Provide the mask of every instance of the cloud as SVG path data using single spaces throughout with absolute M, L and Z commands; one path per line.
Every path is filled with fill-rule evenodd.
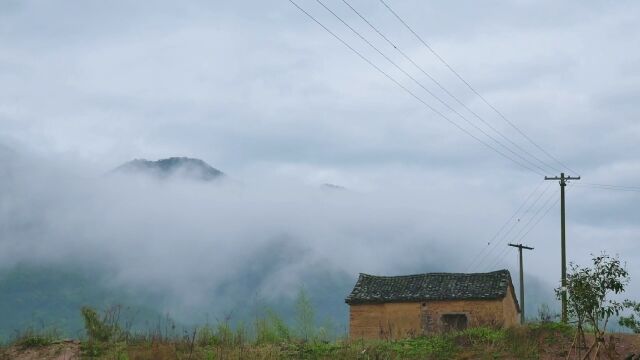
M 318 264 L 354 276 L 359 272 L 395 273 L 432 270 L 457 271 L 474 257 L 541 179 L 508 162 L 426 110 L 369 67 L 286 2 L 196 3 L 64 1 L 53 3 L 33 1 L 2 2 L 0 16 L 0 140 L 28 157 L 13 163 L 3 158 L 2 203 L 2 258 L 7 266 L 23 260 L 61 262 L 71 259 L 113 267 L 121 283 L 135 286 L 147 283 L 174 295 L 205 281 L 212 290 L 257 260 L 262 249 L 285 248 L 294 260 L 283 260 L 265 289 L 298 282 L 296 275 Z M 638 109 L 634 96 L 639 88 L 640 36 L 634 30 L 640 7 L 634 2 L 514 2 L 490 4 L 415 1 L 391 3 L 454 67 L 527 134 L 556 156 L 581 173 L 584 182 L 638 185 Z M 635 193 L 612 193 L 577 187 L 568 193 L 569 259 L 584 262 L 590 253 L 603 249 L 626 256 L 631 268 L 637 255 L 629 249 L 636 240 L 638 212 Z M 243 185 L 204 186 L 102 178 L 100 174 L 132 158 L 200 157 L 242 181 Z M 355 5 L 463 101 L 522 147 L 548 159 L 476 98 L 376 3 L 353 1 Z M 527 259 L 527 271 L 554 285 L 559 272 L 557 214 L 554 209 L 525 240 L 537 248 Z M 313 1 L 299 1 L 350 42 L 356 40 Z M 367 28 L 339 2 L 328 3 L 361 31 Z M 315 187 L 326 182 L 346 186 L 350 193 L 328 194 Z M 365 45 L 353 43 L 388 71 L 395 71 Z M 515 255 L 499 263 L 515 269 Z M 395 60 L 401 60 L 392 49 L 384 48 Z

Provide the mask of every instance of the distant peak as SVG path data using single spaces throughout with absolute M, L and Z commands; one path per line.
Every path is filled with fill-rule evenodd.
M 177 176 L 196 180 L 209 181 L 223 177 L 225 174 L 221 171 L 211 166 L 204 161 L 200 159 L 184 157 L 172 157 L 161 159 L 154 161 L 143 159 L 135 159 L 126 163 L 114 169 L 114 172 L 123 173 L 132 173 L 149 175 L 162 179 Z
M 337 190 L 342 191 L 347 190 L 345 187 L 338 185 L 330 183 L 324 183 L 323 185 L 322 183 L 322 188 L 330 190 Z

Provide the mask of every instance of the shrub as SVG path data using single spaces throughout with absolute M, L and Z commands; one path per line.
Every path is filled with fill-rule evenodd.
M 291 337 L 290 330 L 283 320 L 274 312 L 270 310 L 266 310 L 266 316 L 256 319 L 255 328 L 256 326 L 256 343 L 260 344 L 269 343 L 279 343 L 289 341 Z
M 112 312 L 114 312 L 113 308 L 106 310 L 102 318 L 101 319 L 97 311 L 92 308 L 86 306 L 81 308 L 81 313 L 83 318 L 87 337 L 92 341 L 106 342 L 119 340 L 121 334 L 121 330 L 118 323 L 118 317 Z
M 640 303 L 634 302 L 636 301 L 627 300 L 623 303 L 625 307 L 630 309 L 634 312 L 628 316 L 620 316 L 619 321 L 618 320 L 619 325 L 627 328 L 631 330 L 636 334 L 640 333 Z

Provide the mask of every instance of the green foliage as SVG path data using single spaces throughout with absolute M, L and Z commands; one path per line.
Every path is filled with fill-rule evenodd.
M 620 316 L 618 323 L 621 326 L 628 328 L 637 334 L 640 333 L 640 304 L 634 301 L 627 300 L 623 303 L 626 308 L 632 309 L 633 313 L 628 316 Z
M 235 333 L 231 327 L 230 323 L 228 319 L 217 324 L 216 333 L 217 344 L 223 346 L 232 347 L 235 343 Z
M 89 340 L 100 342 L 114 342 L 123 340 L 129 334 L 120 327 L 120 317 L 121 307 L 117 306 L 111 307 L 105 310 L 102 317 L 100 317 L 97 311 L 90 307 L 85 306 L 81 308 L 81 313 L 84 320 L 86 334 Z
M 143 337 L 131 336 L 128 341 L 107 342 L 87 341 L 82 343 L 83 358 L 128 360 L 129 359 L 187 359 L 198 360 L 255 358 L 266 359 L 446 359 L 537 359 L 544 356 L 546 348 L 556 352 L 565 348 L 574 339 L 568 332 L 572 327 L 558 323 L 539 323 L 515 328 L 499 329 L 486 327 L 472 328 L 461 331 L 407 339 L 389 340 L 327 341 L 301 341 L 291 336 L 287 339 L 283 336 L 276 342 L 258 340 L 257 335 L 254 343 L 246 343 L 246 329 L 241 324 L 231 329 L 228 319 L 220 322 L 214 327 L 206 326 L 171 337 L 158 338 L 153 336 Z M 273 315 L 270 319 L 270 334 L 281 320 Z
M 307 294 L 305 289 L 301 287 L 298 294 L 295 304 L 295 315 L 297 335 L 303 340 L 306 341 L 313 339 L 315 332 L 315 312 L 308 295 Z
M 215 346 L 228 348 L 236 346 L 244 346 L 247 341 L 248 337 L 247 331 L 243 323 L 238 324 L 234 330 L 231 326 L 229 318 L 227 318 L 223 321 L 220 321 L 214 328 L 209 325 L 206 325 L 197 329 L 193 341 L 197 346 L 204 347 L 211 347 Z
M 268 309 L 266 312 L 266 316 L 257 318 L 255 323 L 256 331 L 256 343 L 260 344 L 269 343 L 275 344 L 289 341 L 291 338 L 290 330 L 283 320 L 273 311 Z
M 129 323 L 127 325 L 127 329 L 123 329 L 121 325 L 121 306 L 112 306 L 103 311 L 102 317 L 95 309 L 87 306 L 81 307 L 81 313 L 84 321 L 85 331 L 88 341 L 84 342 L 81 347 L 84 355 L 90 357 L 108 356 L 109 358 L 122 359 L 126 357 L 126 341 L 130 338 Z
M 401 358 L 424 358 L 449 359 L 456 353 L 456 346 L 452 336 L 442 335 L 434 335 L 436 336 L 424 337 L 396 341 L 391 343 L 391 350 Z
M 572 263 L 570 271 L 567 275 L 566 291 L 568 303 L 568 313 L 577 323 L 578 331 L 582 331 L 582 326 L 585 321 L 593 330 L 594 335 L 599 336 L 606 328 L 609 318 L 614 315 L 618 315 L 624 308 L 624 304 L 609 298 L 609 295 L 623 293 L 629 281 L 629 274 L 621 264 L 620 260 L 604 253 L 592 258 L 593 267 L 580 267 Z M 557 297 L 560 299 L 565 291 L 562 287 L 555 289 Z
M 541 322 L 537 323 L 532 323 L 527 325 L 530 333 L 533 337 L 537 338 L 539 337 L 542 342 L 546 344 L 555 344 L 560 343 L 568 339 L 573 339 L 577 330 L 572 325 L 560 322 Z
M 201 347 L 212 346 L 217 344 L 217 338 L 214 330 L 208 325 L 199 328 L 196 337 L 196 344 Z
M 488 327 L 477 327 L 467 329 L 461 332 L 460 335 L 468 337 L 472 344 L 483 344 L 496 343 L 504 340 L 506 336 L 506 331 L 503 329 L 496 329 Z
M 51 344 L 60 338 L 60 335 L 58 331 L 54 329 L 44 329 L 39 331 L 32 328 L 28 328 L 28 329 L 24 331 L 17 334 L 13 342 L 13 344 L 17 345 L 22 348 L 31 348 L 47 346 Z

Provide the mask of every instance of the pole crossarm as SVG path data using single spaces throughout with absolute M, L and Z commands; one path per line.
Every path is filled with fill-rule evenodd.
M 508 246 L 530 250 L 534 250 L 534 248 L 533 247 L 529 247 L 521 244 L 513 244 L 509 243 Z
M 580 176 L 574 177 L 570 176 L 560 177 L 554 176 L 556 177 L 551 177 L 545 176 L 545 180 L 580 180 L 581 178 Z

